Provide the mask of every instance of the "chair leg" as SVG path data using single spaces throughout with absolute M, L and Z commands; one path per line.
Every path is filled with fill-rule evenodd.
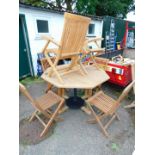
M 59 111 L 59 114 L 61 114 L 65 112 L 69 109 L 67 106 L 63 106 Z
M 64 103 L 64 100 L 62 100 L 58 106 L 56 110 L 53 114 L 49 121 L 48 122 L 46 126 L 40 135 L 40 137 L 44 136 L 47 132 L 49 128 L 53 122 L 53 121 L 57 115 L 60 109 Z
M 77 63 L 77 61 L 78 57 L 73 57 L 72 59 L 71 57 L 71 62 L 67 70 L 68 71 L 72 69 L 72 67 L 74 67 Z
M 132 102 L 132 103 L 126 106 L 123 107 L 127 109 L 128 108 L 134 108 L 135 106 L 135 101 Z
M 100 70 L 100 68 L 94 59 L 93 54 L 92 56 L 92 52 L 91 55 L 90 55 L 94 65 L 95 65 L 96 69 Z
M 48 55 L 48 54 L 45 50 L 45 56 L 47 59 L 47 60 L 51 67 L 48 73 L 48 76 L 51 77 L 54 72 L 61 83 L 65 83 L 64 82 L 60 76 L 60 75 L 57 70 L 56 68 L 56 64 L 57 60 L 54 61 L 56 61 L 53 65 L 53 63 Z M 57 57 L 57 59 L 58 59 L 58 58 Z
M 57 77 L 61 83 L 65 83 L 64 82 L 61 77 L 57 70 L 56 69 L 54 65 L 53 70 L 53 75 L 55 73 Z M 51 73 L 49 73 L 49 77 L 51 77 Z
M 42 48 L 42 53 L 44 53 L 48 46 L 50 42 L 49 40 L 48 40 L 45 45 L 43 49 Z
M 101 128 L 104 135 L 108 138 L 109 136 L 108 132 L 107 132 L 105 127 L 103 126 L 101 122 L 98 118 L 97 116 L 96 119 L 98 123 Z
M 116 117 L 115 113 L 113 116 L 107 123 L 104 127 L 106 130 L 108 127 Z
M 37 110 L 34 112 L 33 113 L 30 118 L 29 121 L 30 122 L 32 122 L 33 118 L 34 119 L 37 112 Z
M 79 62 L 79 64 L 81 68 L 85 75 L 89 74 L 88 73 L 81 62 Z
M 64 121 L 64 119 L 59 117 L 57 117 L 54 119 L 56 122 L 60 122 Z
M 115 112 L 115 114 L 118 120 L 120 121 L 120 117 L 119 117 L 118 113 Z
M 93 124 L 97 123 L 96 119 L 91 119 L 86 122 L 92 124 Z M 101 121 L 102 118 L 106 116 L 106 115 L 102 113 L 98 115 L 98 117 Z
M 91 111 L 85 106 L 82 106 L 81 109 L 82 111 L 89 115 L 91 115 Z
M 92 112 L 92 113 L 94 116 L 96 120 L 101 128 L 103 134 L 104 134 L 108 139 L 109 135 L 105 128 L 102 124 L 100 120 L 94 111 L 89 103 L 87 103 L 89 107 Z
M 92 124 L 96 124 L 97 123 L 96 119 L 91 119 L 86 121 L 88 122 L 86 123 Z
M 59 121 L 63 121 L 65 119 L 58 117 L 57 117 L 54 119 L 57 123 Z M 45 110 L 51 115 L 53 114 L 49 109 Z M 59 113 L 60 115 L 60 112 Z
M 53 68 L 51 66 L 48 71 L 48 76 L 51 77 L 53 73 Z
M 52 86 L 49 82 L 47 85 L 47 90 L 46 88 L 45 93 L 48 93 L 49 90 L 51 90 Z

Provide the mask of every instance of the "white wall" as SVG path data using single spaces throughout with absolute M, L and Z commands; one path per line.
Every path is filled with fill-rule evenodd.
M 41 51 L 44 46 L 46 42 L 45 41 L 40 39 L 40 37 L 37 33 L 37 28 L 36 19 L 48 20 L 49 26 L 49 35 L 53 37 L 55 40 L 60 41 L 63 28 L 63 24 L 64 20 L 63 14 L 53 13 L 42 11 L 35 10 L 23 8 L 19 8 L 19 13 L 25 15 L 27 28 L 28 32 L 30 48 L 32 57 L 33 66 L 35 74 L 36 76 L 37 74 L 37 53 L 41 52 Z M 102 36 L 102 21 L 92 20 L 92 23 L 95 23 L 95 36 Z
M 95 24 L 95 34 L 92 36 L 98 37 L 102 37 L 103 21 L 104 20 L 100 21 L 102 20 L 98 21 L 100 20 L 92 20 L 91 23 L 94 24 Z M 88 38 L 92 38 L 91 35 L 87 34 L 87 36 Z M 96 44 L 89 44 L 93 47 L 96 47 L 94 45 Z M 101 46 L 101 42 L 98 42 L 100 46 Z M 90 36 L 91 37 L 89 37 L 89 36 Z

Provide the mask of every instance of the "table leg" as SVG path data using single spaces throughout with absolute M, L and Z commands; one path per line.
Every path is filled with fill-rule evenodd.
M 57 94 L 62 97 L 65 98 L 65 89 L 63 88 L 58 88 L 58 90 Z M 68 110 L 68 106 L 64 105 L 59 111 L 59 115 L 60 114 Z
M 91 111 L 89 110 L 87 106 L 82 106 L 81 109 L 82 111 L 89 115 L 91 115 Z
M 47 89 L 45 91 L 46 94 L 49 90 L 53 89 L 52 88 L 52 84 L 48 83 L 47 85 Z
M 88 97 L 92 96 L 92 89 L 85 89 L 85 93 L 83 97 L 81 98 L 85 99 L 90 98 Z
M 62 97 L 63 97 L 65 92 L 64 88 L 58 88 L 58 90 L 57 94 Z
M 91 95 L 92 97 L 92 89 L 85 89 L 85 94 L 83 98 L 84 99 L 86 99 L 90 97 Z M 81 107 L 81 110 L 85 112 L 86 114 L 90 115 L 91 113 L 91 112 L 87 106 L 88 105 L 85 105 Z

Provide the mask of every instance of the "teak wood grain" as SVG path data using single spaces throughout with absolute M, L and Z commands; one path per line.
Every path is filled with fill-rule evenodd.
M 34 112 L 29 120 L 30 122 L 36 117 L 41 123 L 44 127 L 43 131 L 41 132 L 40 137 L 44 136 L 45 135 L 52 124 L 54 120 L 57 120 L 57 117 L 61 111 L 62 107 L 64 104 L 64 99 L 53 92 L 51 91 L 47 91 L 49 92 L 39 97 L 34 99 L 30 94 L 26 88 L 23 84 L 19 83 L 19 88 L 22 93 L 28 98 L 32 105 L 35 109 L 35 112 Z M 39 115 L 42 114 L 47 118 L 48 118 L 48 122 L 46 124 L 42 117 Z M 51 110 L 51 107 L 52 109 L 55 105 L 56 107 L 56 108 L 53 113 Z
M 58 70 L 56 68 L 57 65 L 59 60 L 61 59 L 70 58 L 71 60 L 71 62 L 68 69 L 66 69 L 66 73 L 74 67 L 77 66 L 79 66 L 79 68 L 83 74 L 86 74 L 86 72 L 80 61 L 79 55 L 83 47 L 85 40 L 88 27 L 89 24 L 91 20 L 90 18 L 85 17 L 73 14 L 67 13 L 65 13 L 64 16 L 64 25 L 63 32 L 62 34 L 60 43 L 57 43 L 51 36 L 51 38 L 47 36 L 43 36 L 43 40 L 44 39 L 47 41 L 44 48 L 43 49 L 43 53 L 44 53 L 47 60 L 49 62 L 50 68 L 48 71 L 48 76 L 51 77 L 53 76 L 53 72 L 59 80 L 59 82 L 63 83 L 62 75 L 60 75 Z M 52 52 L 56 54 L 56 58 L 54 63 L 51 61 L 48 54 L 50 52 Z M 49 42 L 50 43 L 52 43 L 59 47 L 56 49 L 48 49 Z
M 58 88 L 71 88 L 88 89 L 92 89 L 101 84 L 109 80 L 109 77 L 107 73 L 103 70 L 97 70 L 95 66 L 91 65 L 89 65 L 85 67 L 87 70 L 87 75 L 84 76 L 80 74 L 79 70 L 75 70 L 67 74 L 64 74 L 62 77 L 62 78 L 64 82 L 62 83 L 60 82 L 56 76 L 49 77 L 48 74 L 48 70 L 49 68 L 43 73 L 41 77 L 46 81 L 51 84 L 57 87 Z
M 108 137 L 110 136 L 106 130 L 108 127 L 112 122 L 115 118 L 119 118 L 118 114 L 116 112 L 121 103 L 121 102 L 129 92 L 134 85 L 134 81 L 132 81 L 123 91 L 122 93 L 117 100 L 114 99 L 107 95 L 102 91 L 100 91 L 91 97 L 87 100 L 86 101 L 86 102 L 92 113 L 95 119 L 89 120 L 87 121 L 90 123 L 98 123 L 101 128 L 104 135 Z M 106 117 L 107 117 L 110 116 L 111 118 L 104 126 L 100 120 Z M 98 115 L 93 108 L 93 107 L 97 108 L 100 112 Z

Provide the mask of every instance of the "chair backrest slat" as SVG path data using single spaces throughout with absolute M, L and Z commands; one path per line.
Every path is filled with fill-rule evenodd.
M 34 100 L 26 88 L 23 84 L 19 83 L 19 89 L 30 101 L 32 104 L 34 101 Z
M 88 27 L 91 20 L 90 18 L 85 17 L 77 15 L 74 15 L 69 13 L 65 13 L 64 17 L 65 19 L 64 23 L 64 27 L 62 36 L 60 45 L 62 46 L 59 48 L 60 56 L 61 58 L 61 53 L 65 54 L 78 53 L 79 53 L 83 46 L 85 40 Z
M 50 116 L 50 114 L 46 113 L 48 112 L 44 110 L 38 102 L 38 101 L 32 98 L 32 97 L 26 88 L 23 84 L 19 83 L 19 88 L 22 93 L 29 99 L 33 107 L 41 112 L 43 113 L 41 114 L 43 114 L 47 117 L 49 118 Z M 54 97 L 57 97 L 54 93 L 52 94 L 56 96 Z
M 119 97 L 116 101 L 115 105 L 113 107 L 110 112 L 111 113 L 113 113 L 115 110 L 116 112 L 116 110 L 120 105 L 122 100 L 126 97 L 130 90 L 134 87 L 135 81 L 132 81 L 123 91 Z
M 43 112 L 43 110 L 37 102 L 30 94 L 26 88 L 23 84 L 19 83 L 19 88 L 22 93 L 27 97 L 33 106 L 34 108 L 38 109 L 38 110 Z

